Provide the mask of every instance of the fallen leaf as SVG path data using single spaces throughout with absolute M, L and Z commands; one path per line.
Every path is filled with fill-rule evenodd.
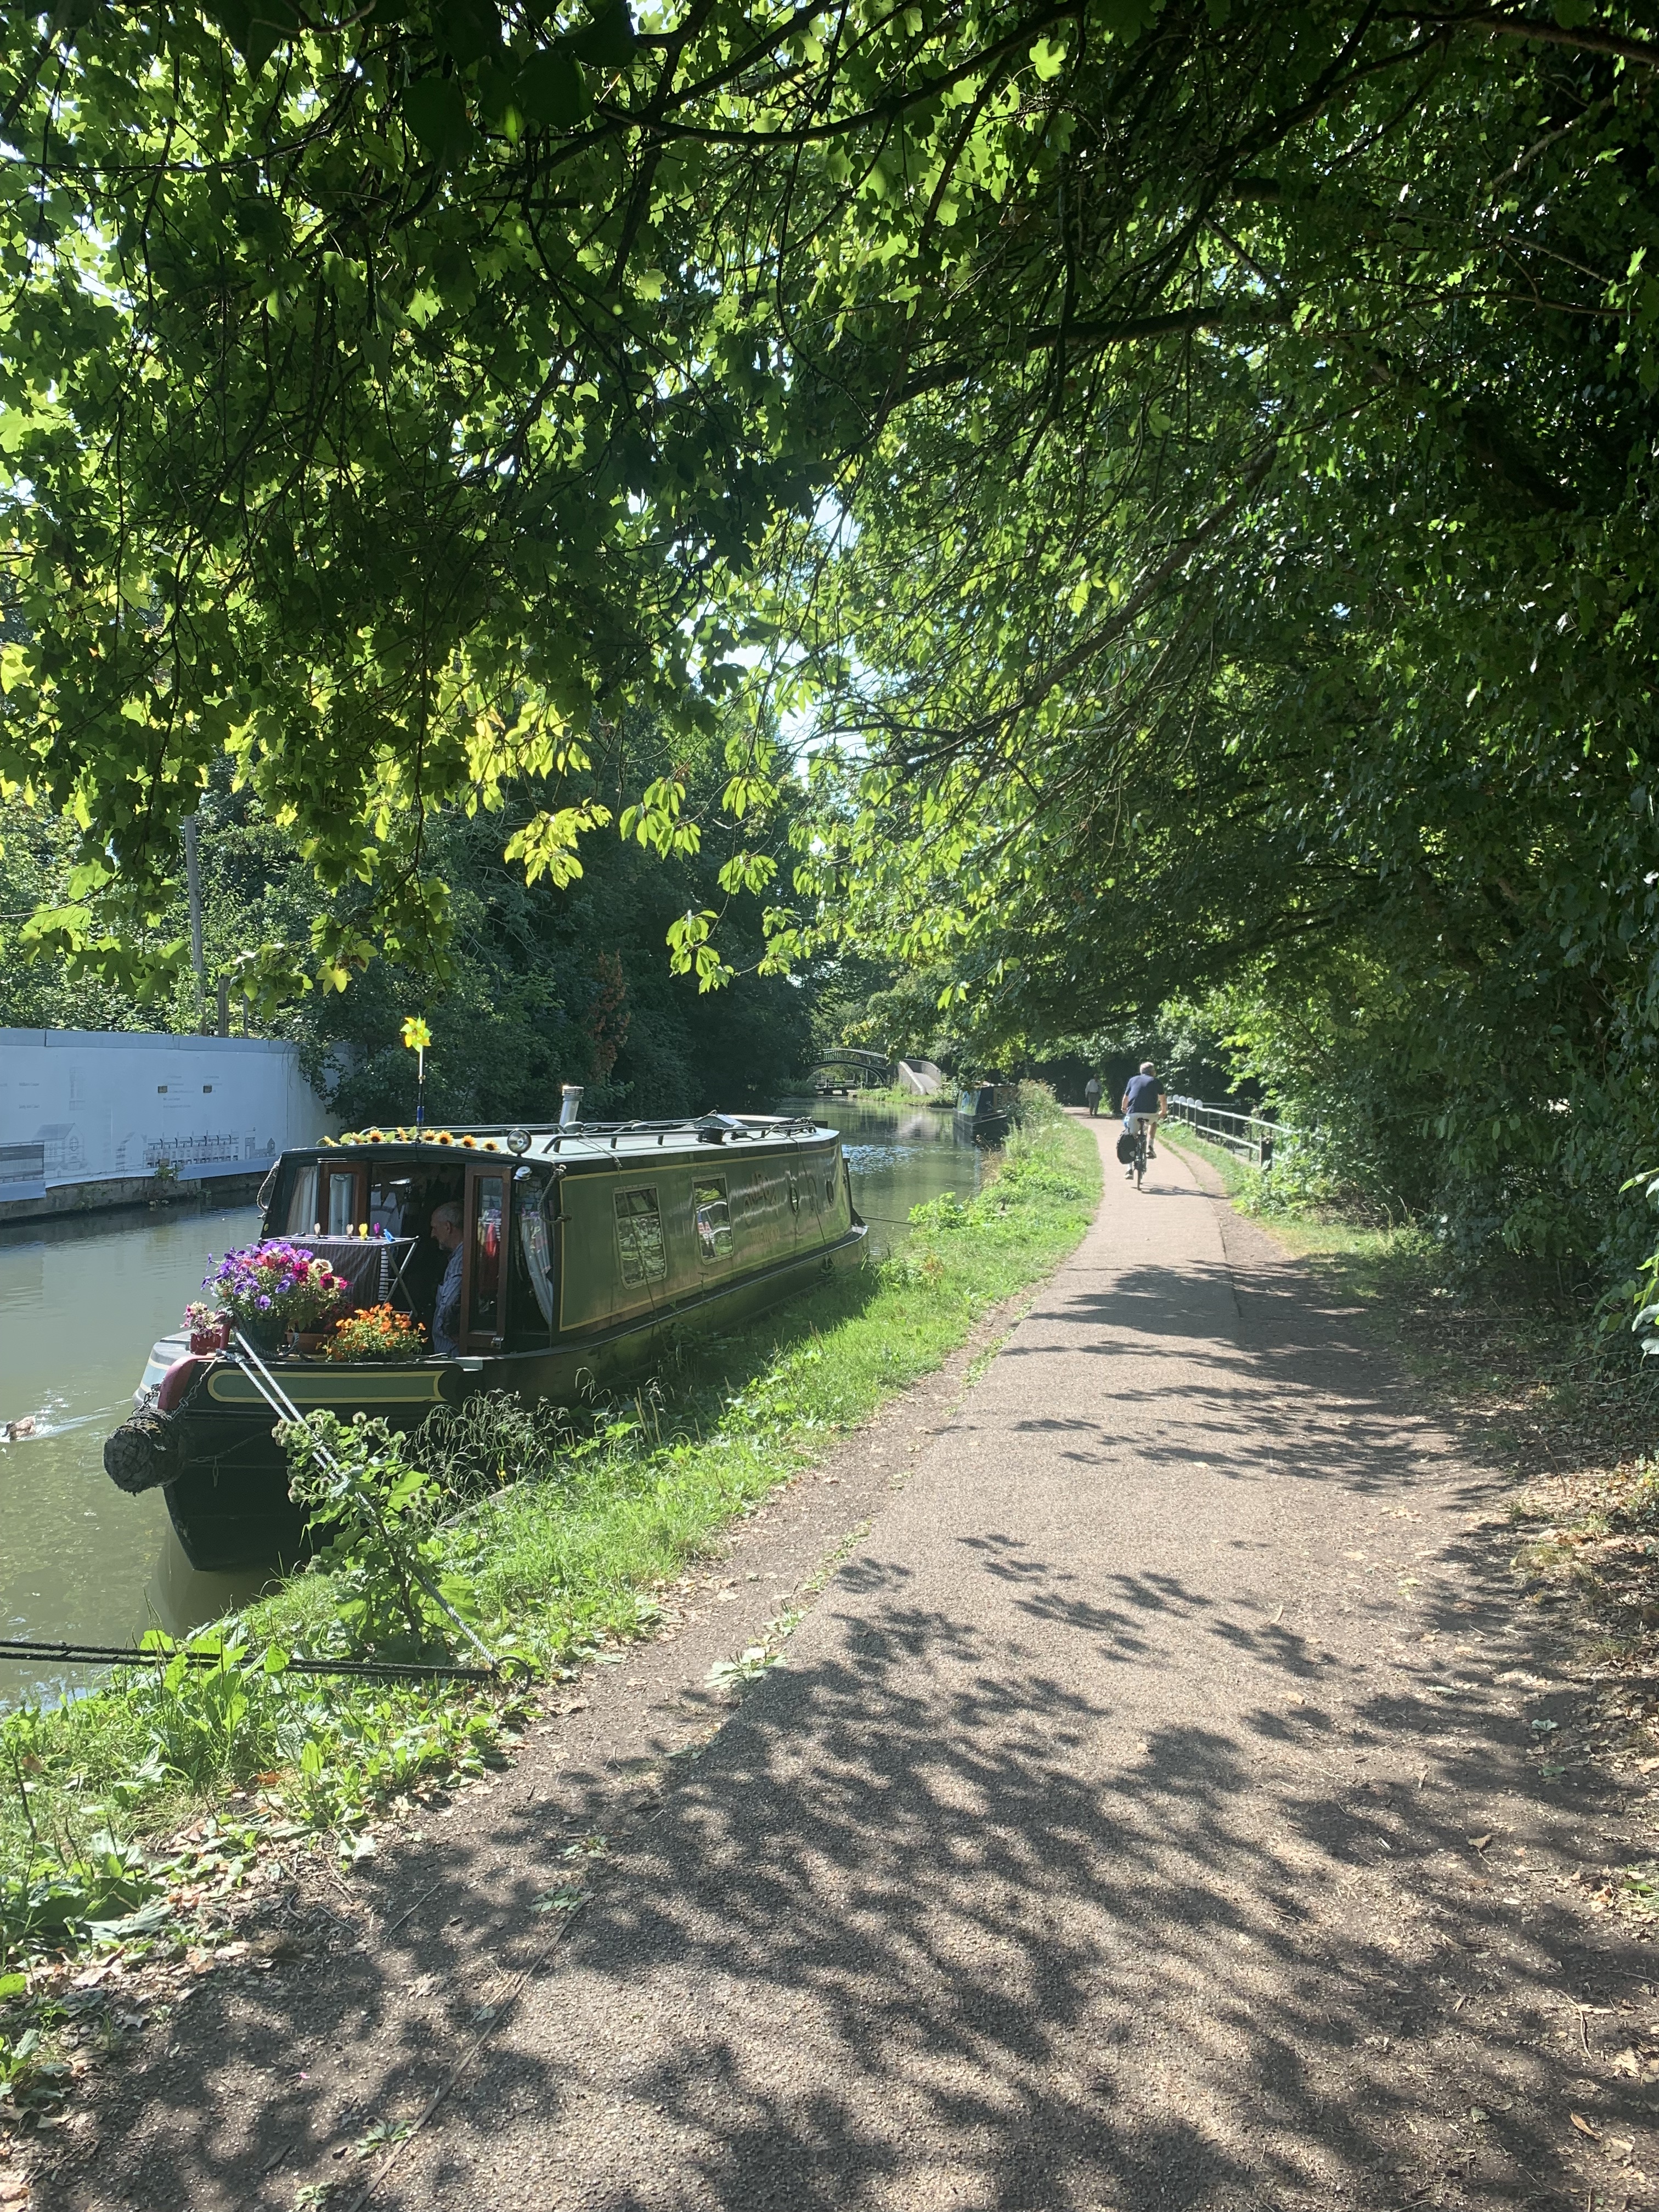
M 1471 1848 L 1479 1850 L 1483 1850 L 1488 1847 L 1493 1839 L 1491 1832 L 1477 1837 L 1472 1837 L 1468 1838 Z
M 1625 2074 L 1632 2078 L 1639 2078 L 1641 2071 L 1640 2063 L 1633 2048 L 1627 2047 L 1614 2058 L 1612 2063 L 1613 2072 Z
M 1570 2113 L 1571 2123 L 1579 2132 L 1592 2141 L 1600 2142 L 1601 2138 L 1601 2131 L 1592 2125 L 1585 2118 L 1575 2112 Z

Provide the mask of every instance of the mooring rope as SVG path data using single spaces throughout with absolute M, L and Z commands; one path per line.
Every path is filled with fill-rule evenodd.
M 114 1647 L 0 1638 L 0 1659 L 54 1659 L 62 1663 L 95 1665 L 169 1664 L 181 1659 L 187 1666 L 207 1668 L 223 1667 L 230 1653 L 165 1645 Z M 499 1679 L 499 1668 L 457 1666 L 447 1662 L 399 1662 L 290 1656 L 282 1671 L 391 1680 L 435 1678 L 483 1684 Z

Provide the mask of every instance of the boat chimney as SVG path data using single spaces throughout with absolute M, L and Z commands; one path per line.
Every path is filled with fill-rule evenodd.
M 580 1085 L 563 1085 L 562 1088 L 562 1104 L 559 1126 L 563 1128 L 577 1122 L 585 1088 Z

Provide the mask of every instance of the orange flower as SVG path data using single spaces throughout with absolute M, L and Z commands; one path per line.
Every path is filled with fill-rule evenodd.
M 349 1315 L 338 1322 L 325 1348 L 327 1358 L 337 1362 L 381 1359 L 418 1359 L 425 1355 L 424 1331 L 418 1321 L 386 1304 Z

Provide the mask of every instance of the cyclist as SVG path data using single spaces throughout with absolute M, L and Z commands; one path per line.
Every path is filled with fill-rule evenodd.
M 1166 1110 L 1167 1102 L 1157 1079 L 1152 1061 L 1142 1062 L 1139 1073 L 1129 1079 L 1121 1100 L 1125 1130 L 1133 1137 L 1143 1125 L 1146 1133 L 1146 1158 L 1156 1158 L 1154 1139 L 1159 1115 Z M 1126 1176 L 1133 1180 L 1134 1170 L 1133 1164 L 1126 1169 Z

